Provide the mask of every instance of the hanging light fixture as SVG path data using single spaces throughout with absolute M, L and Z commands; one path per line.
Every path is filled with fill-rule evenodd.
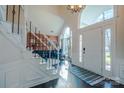
M 79 12 L 86 7 L 84 6 L 86 5 L 68 5 L 67 8 L 69 10 L 73 13 L 75 13 Z

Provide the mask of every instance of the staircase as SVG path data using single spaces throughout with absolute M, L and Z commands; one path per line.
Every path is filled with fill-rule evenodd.
M 37 51 L 31 50 L 30 51 L 26 49 L 24 44 L 23 44 L 21 35 L 15 33 L 11 33 L 11 23 L 6 23 L 8 22 L 1 21 L 0 24 L 0 40 L 1 44 L 0 49 L 1 53 L 0 54 L 1 55 L 0 62 L 0 87 L 21 87 L 33 87 L 33 86 L 47 82 L 51 80 L 59 78 L 59 54 L 58 49 L 59 50 L 56 46 L 56 48 L 57 50 L 51 50 L 49 46 L 48 45 L 44 45 L 50 49 L 48 51 L 38 50 Z M 45 44 L 44 42 L 40 40 L 40 42 Z M 51 45 L 55 47 L 52 42 Z M 52 52 L 57 51 L 54 53 Z M 38 36 L 37 38 L 39 39 Z M 50 39 L 49 41 L 51 42 Z

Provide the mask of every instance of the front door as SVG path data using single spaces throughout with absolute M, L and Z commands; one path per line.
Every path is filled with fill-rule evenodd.
M 84 64 L 84 68 L 85 68 L 98 74 L 102 74 L 102 35 L 101 28 L 96 28 L 98 29 L 93 29 L 86 31 L 82 32 L 83 34 L 82 33 L 83 37 L 83 53 L 84 59 L 83 57 Z

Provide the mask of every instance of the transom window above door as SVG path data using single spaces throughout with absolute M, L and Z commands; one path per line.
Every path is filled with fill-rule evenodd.
M 80 19 L 80 28 L 82 28 L 96 23 L 104 21 L 110 19 L 114 17 L 114 13 L 113 6 L 111 5 L 88 5 L 90 6 L 86 6 L 86 8 L 81 12 Z

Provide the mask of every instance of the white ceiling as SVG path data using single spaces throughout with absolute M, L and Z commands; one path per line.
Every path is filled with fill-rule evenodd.
M 34 23 L 32 24 L 36 24 L 33 26 L 35 26 L 43 33 L 50 35 L 58 35 L 63 26 L 64 22 L 64 21 L 59 15 L 59 9 L 58 11 L 59 7 L 58 9 L 59 6 L 52 5 L 46 6 L 48 5 L 27 5 L 26 7 L 27 11 L 28 19 Z M 50 31 L 52 30 L 53 32 Z

